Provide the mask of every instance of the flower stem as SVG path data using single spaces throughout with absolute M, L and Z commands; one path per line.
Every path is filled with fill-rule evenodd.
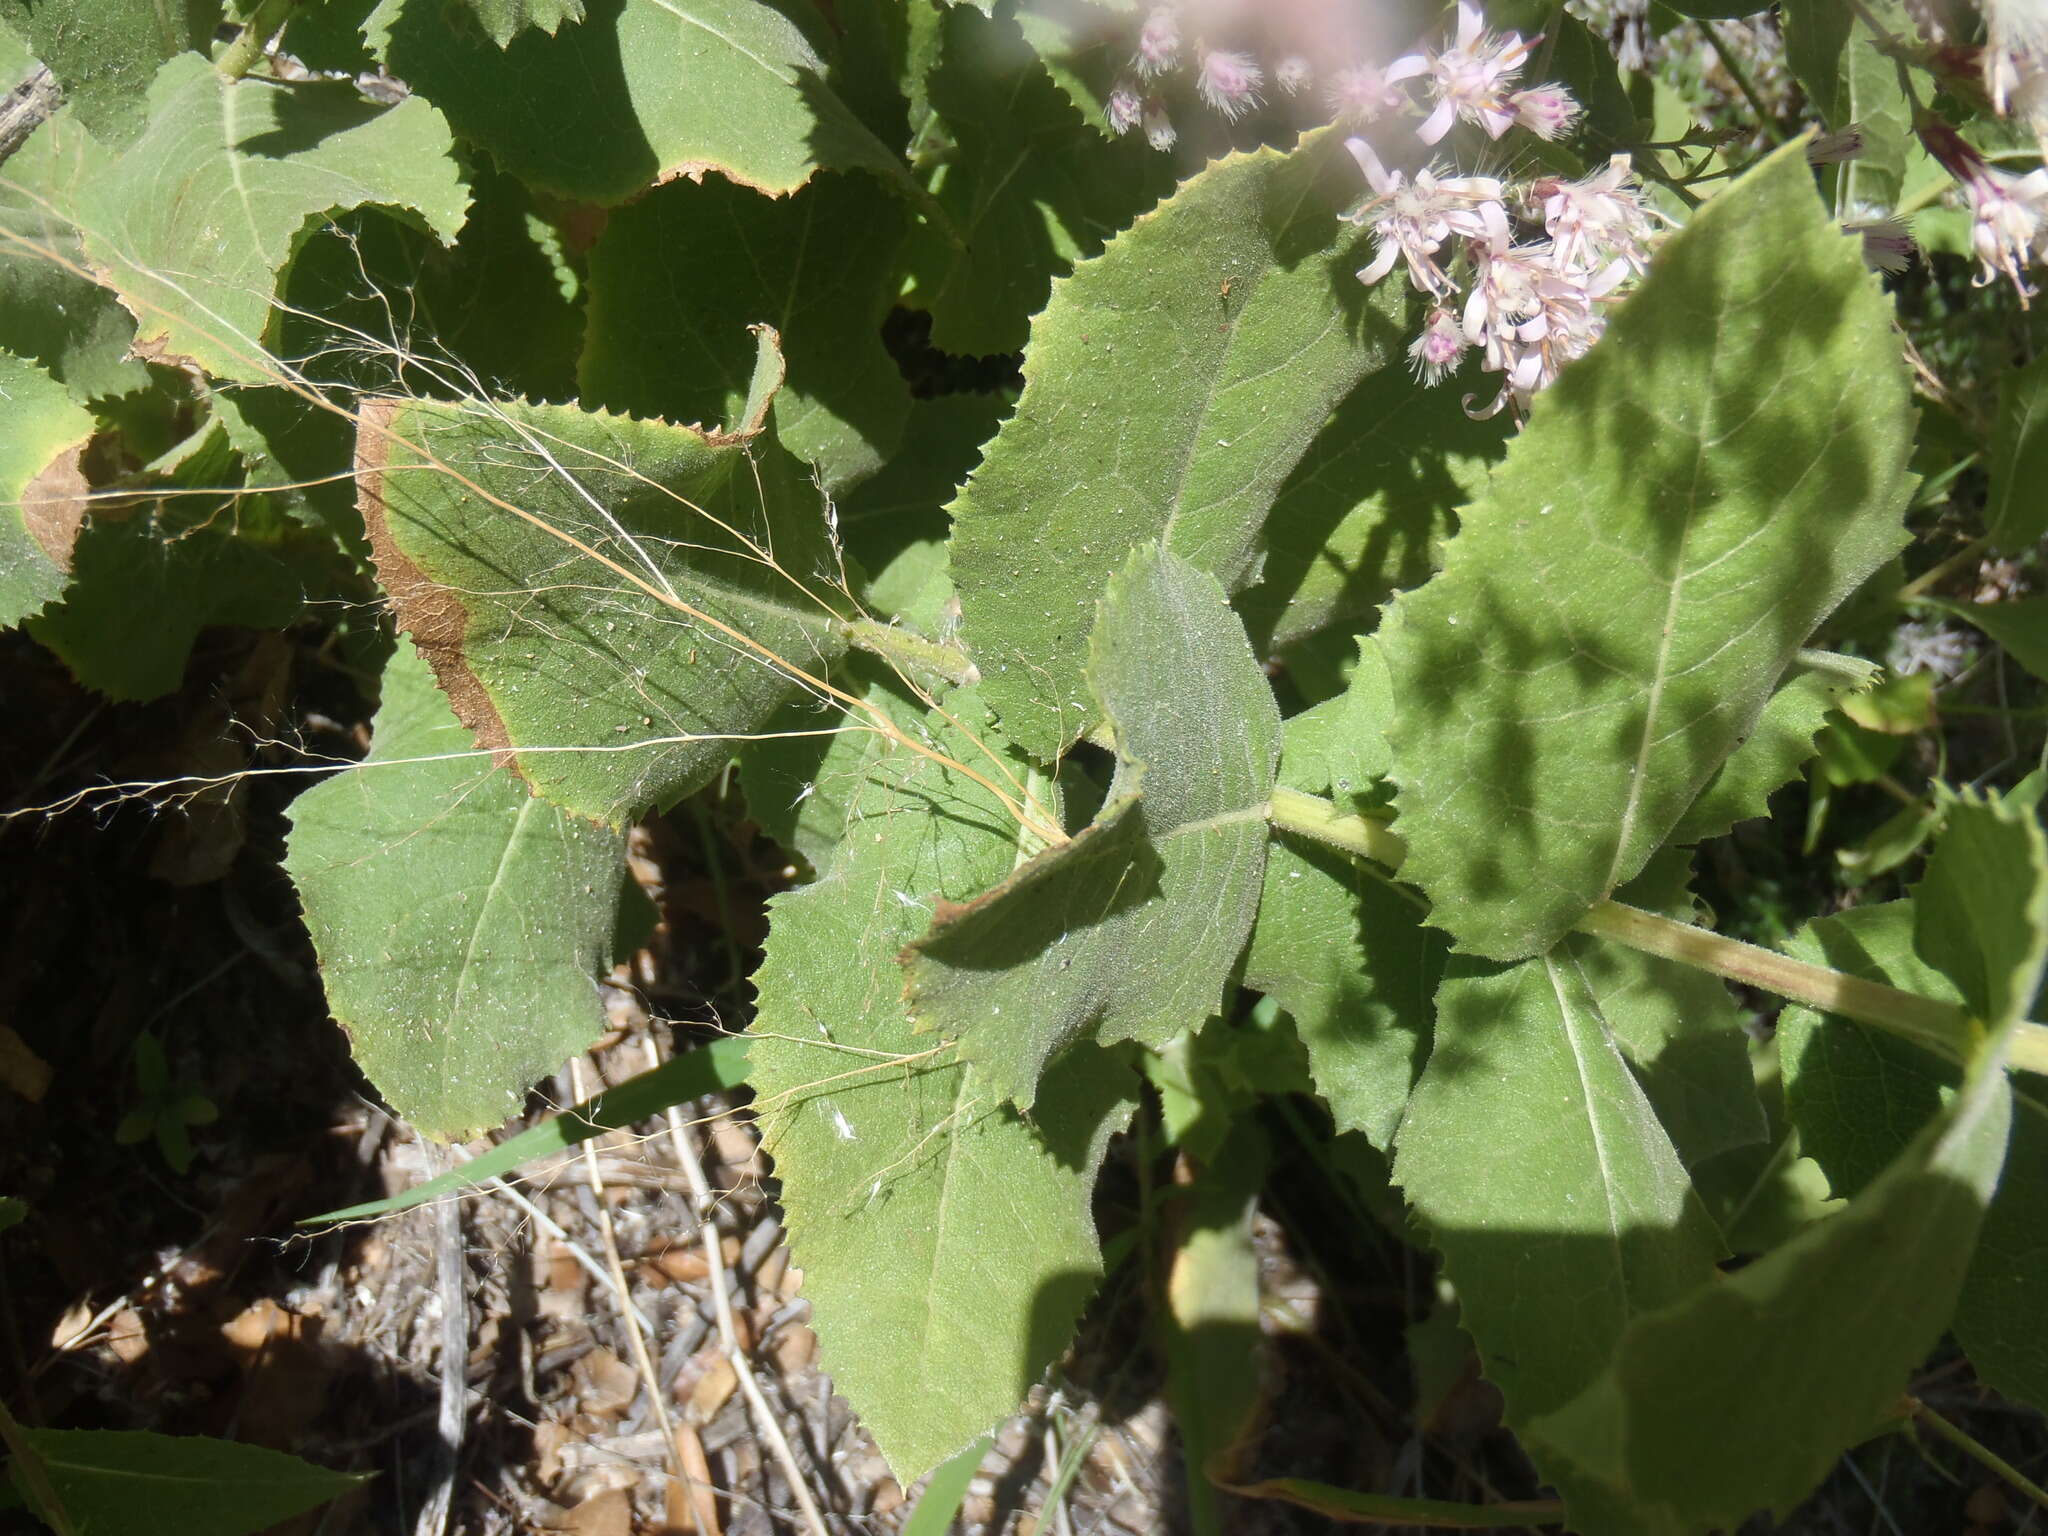
M 1759 126 L 1773 145 L 1783 145 L 1786 141 L 1784 133 L 1767 107 L 1745 68 L 1727 45 L 1712 22 L 1704 18 L 1693 19 L 1717 55 L 1722 65 L 1757 115 Z
M 1957 1061 L 1967 1061 L 1977 1041 L 1978 1028 L 1961 1007 L 1796 959 L 1709 930 L 1609 900 L 1597 904 L 1575 925 L 1577 931 L 1762 989 L 1794 1002 L 1880 1028 Z M 1278 787 L 1270 800 L 1271 825 L 1396 869 L 1406 854 L 1405 844 L 1393 830 L 1369 818 L 1341 813 L 1329 800 Z M 2048 1026 L 2024 1021 L 2017 1027 L 2010 1059 L 2015 1068 L 2048 1074 Z
M 1915 1423 L 1930 1430 L 1971 1457 L 2019 1492 L 2044 1508 L 2048 1508 L 2048 1493 L 2012 1465 L 1911 1394 L 1905 1396 L 1904 1405 Z

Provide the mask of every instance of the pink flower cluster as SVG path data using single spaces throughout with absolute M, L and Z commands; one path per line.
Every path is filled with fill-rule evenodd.
M 1523 86 L 1518 82 L 1534 43 L 1514 34 L 1491 33 L 1473 0 L 1460 0 L 1454 37 L 1446 46 L 1410 54 L 1384 66 L 1356 61 L 1325 69 L 1327 103 L 1338 119 L 1357 126 L 1412 109 L 1424 112 L 1417 134 L 1428 144 L 1441 142 L 1458 120 L 1476 124 L 1495 140 L 1518 125 L 1549 141 L 1559 138 L 1574 126 L 1582 109 L 1566 89 L 1558 84 Z M 1259 8 L 1202 0 L 1167 0 L 1152 7 L 1139 28 L 1132 52 L 1104 107 L 1108 125 L 1118 136 L 1140 128 L 1154 148 L 1169 149 L 1177 139 L 1163 90 L 1170 77 L 1190 72 L 1195 93 L 1206 106 L 1231 122 L 1262 104 L 1268 83 L 1285 95 L 1300 95 L 1317 81 L 1315 26 L 1295 14 L 1294 47 L 1266 66 L 1257 47 L 1212 47 L 1211 37 L 1221 34 L 1240 45 L 1261 40 L 1300 7 L 1275 6 L 1270 19 Z M 1412 94 L 1417 87 L 1428 100 L 1425 108 Z
M 1972 215 L 1971 242 L 1980 264 L 1978 287 L 2003 278 L 2011 282 L 2023 306 L 2037 293 L 2024 271 L 2031 264 L 2048 260 L 2048 168 L 2039 167 L 2020 175 L 1994 167 L 1948 123 L 1928 118 L 1918 125 L 1922 143 L 1958 182 Z
M 1424 167 L 1411 174 L 1388 169 L 1364 138 L 1345 140 L 1370 186 L 1370 196 L 1348 217 L 1369 229 L 1376 245 L 1372 261 L 1356 275 L 1369 286 L 1403 265 L 1413 288 L 1429 297 L 1430 309 L 1409 353 L 1419 381 L 1433 386 L 1455 371 L 1469 350 L 1478 350 L 1484 369 L 1503 378 L 1497 396 L 1473 414 L 1487 416 L 1511 405 L 1519 415 L 1566 364 L 1587 352 L 1605 328 L 1604 304 L 1647 268 L 1654 223 L 1626 155 L 1615 155 L 1601 171 L 1580 180 L 1545 175 L 1515 186 L 1493 176 L 1454 176 Z

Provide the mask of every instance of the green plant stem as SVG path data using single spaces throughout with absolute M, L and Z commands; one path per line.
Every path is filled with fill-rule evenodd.
M 261 0 L 240 33 L 225 49 L 216 63 L 217 72 L 229 78 L 241 78 L 247 75 L 263 57 L 268 41 L 277 34 L 296 0 Z
M 1756 987 L 1798 1003 L 1886 1030 L 1955 1060 L 1967 1061 L 1977 1041 L 1976 1027 L 1960 1007 L 1811 964 L 1703 928 L 1609 900 L 1597 904 L 1575 925 L 1578 931 Z M 1279 787 L 1270 801 L 1271 825 L 1396 869 L 1407 851 L 1399 836 L 1374 820 L 1342 813 L 1327 800 Z M 2020 1023 L 2012 1043 L 2011 1064 L 2019 1069 L 2048 1074 L 2048 1025 Z
M 1980 557 L 1990 547 L 1990 537 L 1986 535 L 1971 540 L 1954 553 L 1899 589 L 1895 596 L 1896 600 L 1903 605 L 1916 601 L 1959 568 Z
M 1913 1421 L 1956 1447 L 2044 1509 L 2048 1509 L 2048 1492 L 1999 1456 L 1910 1393 L 1904 1401 Z
M 938 677 L 957 686 L 967 686 L 979 681 L 980 673 L 964 649 L 957 645 L 931 640 L 900 627 L 866 619 L 843 622 L 835 627 L 848 643 L 912 671 Z
M 1785 135 L 1766 106 L 1758 90 L 1746 70 L 1727 45 L 1712 22 L 1703 18 L 1693 18 L 1735 84 L 1757 115 L 1760 127 L 1774 146 L 1786 143 Z
M 0 1443 L 4 1443 L 9 1453 L 14 1474 L 21 1480 L 33 1503 L 40 1506 L 38 1512 L 57 1536 L 74 1536 L 75 1529 L 51 1484 L 42 1458 L 28 1441 L 23 1428 L 7 1408 L 4 1401 L 0 1401 Z

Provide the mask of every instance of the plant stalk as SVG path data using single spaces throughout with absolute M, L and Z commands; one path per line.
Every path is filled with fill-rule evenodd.
M 1985 1467 L 2016 1490 L 2044 1509 L 2048 1509 L 2048 1493 L 2016 1468 L 1916 1397 L 1909 1394 L 1903 1400 L 1914 1424 L 1927 1428 Z
M 909 630 L 869 619 L 840 622 L 836 627 L 849 644 L 872 653 L 900 667 L 939 678 L 955 686 L 970 686 L 980 680 L 979 671 L 965 650 L 956 644 L 930 640 Z
M 217 72 L 230 79 L 244 78 L 262 59 L 268 43 L 280 30 L 295 0 L 261 0 L 240 33 L 228 45 L 216 62 Z
M 1956 1061 L 1967 1061 L 1978 1039 L 1978 1027 L 1960 1007 L 1795 959 L 1709 930 L 1609 900 L 1596 905 L 1578 923 L 1575 930 L 1765 990 L 1791 1001 L 1886 1030 Z M 1268 817 L 1272 825 L 1397 870 L 1407 850 L 1398 835 L 1381 823 L 1338 811 L 1331 802 L 1290 789 L 1275 788 Z M 2017 1068 L 2048 1075 L 2048 1026 L 2025 1021 L 2016 1028 L 2010 1061 Z

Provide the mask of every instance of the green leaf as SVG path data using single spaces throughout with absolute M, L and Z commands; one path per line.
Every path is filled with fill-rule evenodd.
M 447 27 L 439 0 L 397 0 L 381 9 L 371 43 L 388 67 L 443 112 L 461 137 L 487 151 L 498 164 L 534 187 L 574 201 L 616 204 L 659 182 L 713 172 L 772 196 L 794 192 L 818 169 L 865 167 L 902 182 L 902 166 L 826 84 L 826 66 L 794 21 L 760 0 L 587 0 L 583 22 L 563 24 L 553 35 L 529 28 L 501 48 L 478 29 Z
M 564 23 L 581 23 L 585 16 L 583 0 L 445 0 L 440 12 L 445 24 L 457 7 L 502 50 L 522 31 L 532 27 L 553 36 Z M 365 33 L 376 40 L 386 38 L 407 0 L 382 0 L 362 24 Z
M 2025 1018 L 2040 989 L 2044 967 L 2048 967 L 2048 839 L 2037 816 L 1966 789 L 1947 811 L 1945 828 L 1915 896 L 1915 950 L 1954 984 L 1973 1015 L 1995 1034 L 2011 1022 Z
M 1438 577 L 1395 600 L 1379 633 L 1403 707 L 1390 728 L 1408 877 L 1421 885 L 1462 948 L 1501 959 L 1541 951 L 1642 866 L 1744 740 L 1814 627 L 1902 543 L 1909 402 L 1885 299 L 1817 202 L 1796 145 L 1778 153 L 1708 204 L 1667 246 L 1598 346 L 1540 397 L 1481 501 L 1465 510 Z
M 1958 1066 L 1882 1031 L 1795 1007 L 1781 1015 L 1778 1032 L 1788 1107 L 1803 1141 L 1839 1195 L 1859 1196 L 1951 1100 L 1962 1075 Z M 1983 1381 L 2012 1397 L 2048 1409 L 2048 1341 L 2038 1323 L 2048 1305 L 2048 1275 L 2039 1258 L 2048 1241 L 2048 1095 L 2036 1078 L 2015 1078 L 2014 1113 L 2004 1172 L 1984 1221 L 1956 1307 L 1952 1328 Z M 1797 957 L 1945 1001 L 1962 1001 L 1961 992 L 1914 951 L 1915 901 L 1897 901 L 1850 910 L 1809 924 L 1788 946 Z
M 881 339 L 881 324 L 901 283 L 892 263 L 910 222 L 906 212 L 864 175 L 824 175 L 785 200 L 772 200 L 724 181 L 664 186 L 611 216 L 589 257 L 589 307 L 579 375 L 586 405 L 679 421 L 714 422 L 733 418 L 746 398 L 756 349 L 747 321 L 776 326 L 787 358 L 788 380 L 774 411 L 778 436 L 794 456 L 819 466 L 835 490 L 872 475 L 899 446 L 910 410 L 910 392 Z
M 1521 1425 L 1568 1402 L 1597 1378 L 1630 1320 L 1678 1300 L 1711 1280 L 1722 1246 L 1674 1147 L 1618 1046 L 1591 978 L 1570 952 L 1558 952 L 1502 969 L 1455 960 L 1439 991 L 1435 1044 L 1397 1135 L 1394 1175 L 1442 1255 L 1485 1373 L 1502 1391 L 1510 1423 Z
M 1366 795 L 1391 767 L 1391 751 L 1383 732 L 1395 709 L 1390 674 L 1376 641 L 1368 636 L 1356 639 L 1359 657 L 1344 692 L 1287 721 L 1283 751 L 1282 782 L 1308 793 L 1345 797 Z
M 161 479 L 175 492 L 227 487 L 216 496 L 172 495 L 142 509 L 107 506 L 87 517 L 68 551 L 71 580 L 60 600 L 29 621 L 35 639 L 59 654 L 81 682 L 116 699 L 153 699 L 178 689 L 193 642 L 214 624 L 279 629 L 299 618 L 309 593 L 329 590 L 342 567 L 326 532 L 306 529 L 265 498 L 235 495 L 235 456 L 225 430 L 217 421 L 196 432 Z
M 1371 628 L 1381 605 L 1401 589 L 1418 585 L 1434 572 L 1440 542 L 1455 526 L 1453 509 L 1479 495 L 1507 440 L 1507 417 L 1474 422 L 1464 411 L 1456 379 L 1434 389 L 1420 389 L 1406 368 L 1383 368 L 1363 379 L 1337 409 L 1279 490 L 1258 540 L 1263 562 L 1258 581 L 1238 596 L 1237 604 L 1260 651 L 1283 647 L 1326 627 Z
M 1370 301 L 1343 254 L 1353 233 L 1332 211 L 1354 195 L 1357 171 L 1335 138 L 1327 135 L 1291 157 L 1264 150 L 1215 162 L 1061 282 L 1033 328 L 1022 398 L 957 503 L 952 565 L 965 613 L 966 637 L 986 680 L 986 693 L 1014 740 L 1048 761 L 1091 723 L 1083 676 L 1084 641 L 1102 586 L 1134 544 L 1157 542 L 1234 588 L 1255 576 L 1257 537 L 1276 495 L 1338 401 L 1394 352 L 1392 323 L 1366 304 L 1406 305 L 1389 285 Z
M 89 131 L 113 145 L 129 142 L 141 131 L 144 120 L 144 95 L 159 64 L 191 49 L 197 52 L 201 66 L 223 11 L 218 0 L 0 0 L 0 22 L 14 29 L 63 86 L 65 102 Z
M 75 454 L 93 434 L 94 419 L 71 400 L 64 388 L 34 363 L 0 351 L 0 509 L 0 626 L 11 626 L 42 609 L 64 589 L 70 541 L 60 524 L 60 514 L 84 488 L 75 466 Z
M 1881 670 L 1873 664 L 1851 657 L 1809 652 L 1795 672 L 1772 693 L 1749 736 L 1738 745 L 1669 834 L 1671 844 L 1688 845 L 1722 835 L 1738 822 L 1768 814 L 1768 796 L 1796 778 L 1817 749 L 1815 739 L 1836 703 L 1869 687 Z
M 622 840 L 541 800 L 470 744 L 423 660 L 402 643 L 387 668 L 370 757 L 294 801 L 286 866 L 300 895 L 332 1011 L 348 1032 L 356 1060 L 394 1109 L 426 1134 L 464 1139 L 516 1113 L 526 1089 L 603 1033 L 605 1015 L 595 979 L 606 964 L 623 864 Z
M 765 404 L 733 435 L 547 404 L 385 400 L 365 404 L 358 453 L 366 514 L 382 580 L 463 720 L 487 748 L 509 750 L 527 782 L 576 813 L 618 825 L 650 806 L 666 806 L 707 781 L 796 689 L 791 667 L 815 674 L 834 658 L 832 556 L 820 498 L 798 465 L 757 437 Z
M 867 766 L 848 802 L 855 829 L 828 875 L 774 902 L 750 1045 L 750 1075 L 827 1366 L 906 1485 L 1008 1414 L 1062 1348 L 1101 1271 L 1089 1196 L 1105 1140 L 1127 1115 L 1136 1080 L 1095 1051 L 1078 1053 L 1046 1077 L 1030 1122 L 1005 1107 L 950 1046 L 910 1032 L 887 959 L 924 929 L 931 906 L 970 898 L 1009 871 L 1019 849 L 1013 821 L 983 786 L 900 745 Z M 933 714 L 925 726 L 938 749 L 985 772 L 991 759 L 947 720 Z M 945 714 L 970 726 L 999 759 L 1007 756 L 971 692 L 950 695 Z
M 1890 209 L 1899 202 L 1910 151 L 1917 147 L 1911 128 L 1912 108 L 1901 89 L 1897 66 L 1883 52 L 1872 28 L 1879 25 L 1896 35 L 1913 36 L 1914 22 L 1902 0 L 1872 0 L 1864 16 L 1841 0 L 1789 0 L 1782 10 L 1787 63 L 1830 130 L 1858 127 L 1863 148 L 1856 158 L 1828 170 L 1837 216 L 1846 219 Z
M 365 100 L 350 82 L 226 80 L 198 55 L 181 55 L 164 65 L 149 90 L 149 125 L 119 157 L 73 153 L 71 181 L 51 194 L 82 230 L 85 251 L 139 320 L 137 346 L 159 346 L 221 377 L 263 382 L 275 371 L 262 349 L 276 322 L 271 301 L 313 217 L 372 203 L 402 210 L 447 244 L 462 226 L 468 197 L 456 170 L 446 124 L 427 102 L 412 97 L 388 109 Z M 39 131 L 78 132 L 60 116 Z
M 1105 809 L 1091 828 L 1025 863 L 1000 886 L 968 904 L 939 907 L 930 932 L 905 952 L 910 1008 L 920 1027 L 958 1039 L 996 1092 L 1029 1109 L 1040 1073 L 1063 1048 L 1090 1035 L 1105 1044 L 1132 1038 L 1154 1048 L 1218 1011 L 1257 911 L 1268 844 L 1266 821 L 1279 753 L 1280 724 L 1271 692 L 1215 579 L 1164 549 L 1137 549 L 1105 593 L 1090 647 L 1089 680 L 1115 735 L 1119 761 Z
M 866 594 L 871 608 L 887 617 L 904 611 L 895 584 L 886 582 L 889 565 L 916 543 L 928 544 L 941 564 L 950 524 L 944 509 L 979 460 L 1009 403 L 998 394 L 946 394 L 914 400 L 900 447 L 885 466 L 838 502 L 839 525 L 848 553 L 886 589 Z
M 27 1429 L 21 1435 L 41 1461 L 50 1485 L 78 1536 L 197 1536 L 251 1536 L 361 1485 L 363 1477 L 331 1471 L 275 1450 L 200 1436 L 172 1436 L 140 1431 Z M 16 1470 L 16 1486 L 34 1506 L 30 1485 Z
M 1389 1148 L 1429 1039 L 1431 1002 L 1441 976 L 1446 945 L 1440 932 L 1425 926 L 1423 904 L 1372 865 L 1306 839 L 1271 839 L 1260 901 L 1245 962 L 1244 983 L 1286 1008 L 1309 1055 L 1311 1074 L 1339 1130 L 1359 1129 L 1381 1150 Z M 1286 723 L 1279 782 L 1312 793 L 1330 789 L 1330 752 L 1336 741 L 1370 736 L 1391 709 L 1391 700 L 1364 702 L 1358 680 L 1370 674 L 1362 665 L 1351 691 Z M 1361 771 L 1339 763 L 1340 778 Z M 1333 711 L 1335 728 L 1315 718 Z
M 1991 1062 L 1883 1175 L 1849 1206 L 1754 1263 L 1629 1326 L 1610 1368 L 1578 1399 L 1530 1427 L 1528 1435 L 1565 1491 L 1573 1528 L 1593 1536 L 1732 1528 L 1761 1506 L 1781 1519 L 1824 1477 L 1841 1452 L 1892 1420 L 1908 1378 L 1946 1327 L 1979 1225 L 2004 1159 L 2011 1099 L 2001 1064 Z M 1622 1512 L 1590 1520 L 1579 1511 L 1581 1502 Z
M 910 299 L 932 312 L 934 344 L 944 351 L 970 356 L 1022 350 L 1031 318 L 1044 306 L 1052 280 L 1101 250 L 1104 241 L 1173 187 L 1169 164 L 1138 141 L 1109 144 L 1064 98 L 1026 46 L 1013 21 L 958 8 L 942 18 L 940 61 L 928 78 L 929 99 L 938 116 L 927 137 L 950 138 L 934 193 L 954 227 L 927 226 L 914 237 L 909 254 L 915 280 Z
M 301 1219 L 298 1226 L 320 1226 L 384 1216 L 472 1188 L 539 1158 L 556 1153 L 609 1131 L 629 1127 L 669 1108 L 742 1083 L 746 1079 L 748 1042 L 745 1037 L 729 1036 L 687 1050 L 672 1059 L 545 1119 L 448 1171 L 392 1196 Z
M 76 227 L 55 208 L 63 188 L 77 184 L 81 158 L 97 163 L 101 149 L 73 123 L 32 134 L 0 170 L 0 347 L 39 363 L 64 384 L 79 403 L 148 387 L 147 367 L 127 355 L 136 323 L 112 293 L 84 274 L 85 259 Z
M 2048 597 L 2036 597 L 1990 603 L 1973 603 L 1936 600 L 1928 604 L 1965 620 L 1986 634 L 2034 676 L 2048 680 Z
M 0 1232 L 4 1232 L 21 1223 L 29 1215 L 30 1207 L 26 1201 L 17 1196 L 0 1196 Z
M 2042 489 L 2048 482 L 2048 355 L 2043 355 L 2022 368 L 2001 374 L 1998 381 L 1998 407 L 1992 430 L 1985 522 L 1993 547 L 2009 553 L 2022 553 L 2048 534 L 2048 494 Z

